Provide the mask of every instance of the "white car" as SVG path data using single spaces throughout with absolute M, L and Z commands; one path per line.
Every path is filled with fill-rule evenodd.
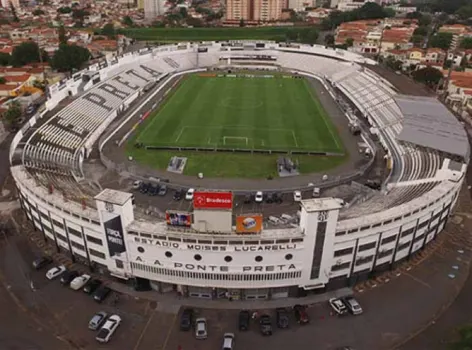
M 78 290 L 85 286 L 85 285 L 90 279 L 92 277 L 86 274 L 84 274 L 75 278 L 74 278 L 70 284 L 70 288 L 74 290 Z
M 58 277 L 66 271 L 66 267 L 62 265 L 61 265 L 54 267 L 47 271 L 46 275 L 47 279 L 52 280 Z
M 224 336 L 223 341 L 222 350 L 233 350 L 234 348 L 234 340 L 235 336 L 234 333 L 225 333 Z
M 363 313 L 363 309 L 355 298 L 351 296 L 349 296 L 344 298 L 344 303 L 350 312 L 354 315 L 359 315 Z
M 195 322 L 195 333 L 196 339 L 206 339 L 208 335 L 207 332 L 207 323 L 205 318 L 197 318 Z
M 262 191 L 258 191 L 257 193 L 256 191 L 255 199 L 254 199 L 256 203 L 262 203 L 263 201 L 263 193 Z
M 189 201 L 193 200 L 194 195 L 195 191 L 195 189 L 193 188 L 191 188 L 186 192 L 185 199 Z
M 301 191 L 294 191 L 293 195 L 294 201 L 295 202 L 300 202 L 302 200 L 302 196 Z
M 329 300 L 329 304 L 333 310 L 334 310 L 337 315 L 343 315 L 347 314 L 348 311 L 346 306 L 343 301 L 339 298 L 330 298 Z
M 105 323 L 102 327 L 97 334 L 96 339 L 98 342 L 103 343 L 108 343 L 111 338 L 111 337 L 120 324 L 121 320 L 120 316 L 116 315 L 112 315 L 107 319 Z

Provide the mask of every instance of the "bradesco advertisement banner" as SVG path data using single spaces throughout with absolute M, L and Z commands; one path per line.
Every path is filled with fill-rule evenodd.
M 180 212 L 166 211 L 166 221 L 168 225 L 175 226 L 186 227 L 190 227 L 192 222 L 192 217 L 190 213 Z
M 262 214 L 247 214 L 243 215 L 236 216 L 236 233 L 257 233 L 261 231 L 263 227 L 263 218 Z
M 202 191 L 200 192 L 195 192 L 193 202 L 194 209 L 232 209 L 232 192 L 210 192 Z

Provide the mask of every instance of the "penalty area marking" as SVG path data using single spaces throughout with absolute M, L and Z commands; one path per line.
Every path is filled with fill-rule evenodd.
M 294 131 L 292 129 L 292 135 L 295 142 L 295 145 L 298 149 L 299 147 L 296 136 Z
M 185 127 L 182 127 L 178 135 L 175 140 L 175 143 L 177 143 L 182 135 L 185 129 Z

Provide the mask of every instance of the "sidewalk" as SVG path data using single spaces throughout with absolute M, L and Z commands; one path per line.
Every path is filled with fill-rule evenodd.
M 328 292 L 321 294 L 310 295 L 302 298 L 295 298 L 291 297 L 287 298 L 268 300 L 249 300 L 229 301 L 225 299 L 219 299 L 215 300 L 196 298 L 179 298 L 173 294 L 162 294 L 155 291 L 151 291 L 139 292 L 128 286 L 117 282 L 111 282 L 107 285 L 113 290 L 133 297 L 161 303 L 192 307 L 196 308 L 237 310 L 246 309 L 252 310 L 257 309 L 274 309 L 280 307 L 292 307 L 298 304 L 306 305 L 327 302 L 329 298 L 338 297 L 352 296 L 354 291 L 350 288 L 344 288 L 334 291 Z

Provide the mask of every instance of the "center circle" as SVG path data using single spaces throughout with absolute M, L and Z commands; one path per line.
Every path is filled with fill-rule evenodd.
M 246 98 L 232 97 L 227 97 L 223 99 L 222 99 L 220 103 L 221 106 L 228 108 L 240 110 L 246 110 L 258 108 L 262 106 L 263 106 L 264 102 L 250 97 Z

